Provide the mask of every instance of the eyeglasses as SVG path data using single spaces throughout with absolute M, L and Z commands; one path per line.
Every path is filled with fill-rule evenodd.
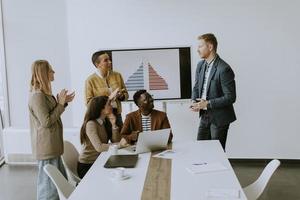
M 153 100 L 153 95 L 151 95 L 147 93 L 146 95 L 145 93 L 145 98 L 140 100 L 144 103 L 149 102 L 153 102 L 154 98 Z

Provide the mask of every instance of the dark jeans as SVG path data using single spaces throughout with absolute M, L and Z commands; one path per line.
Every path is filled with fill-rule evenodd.
M 77 172 L 80 178 L 82 179 L 91 167 L 93 165 L 91 164 L 87 164 L 78 162 L 77 168 Z
M 225 152 L 225 148 L 228 130 L 229 129 L 229 125 L 219 126 L 216 125 L 211 123 L 211 120 L 207 112 L 204 112 L 201 117 L 200 122 L 199 128 L 198 129 L 198 133 L 197 140 L 219 140 Z

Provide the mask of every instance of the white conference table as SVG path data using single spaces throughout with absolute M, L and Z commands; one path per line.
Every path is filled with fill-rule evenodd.
M 111 174 L 114 169 L 106 169 L 103 166 L 110 155 L 107 153 L 102 153 L 97 159 L 94 164 L 70 196 L 69 200 L 87 200 L 110 199 L 122 200 L 126 199 L 130 200 L 147 199 L 167 199 L 178 200 L 189 199 L 206 200 L 246 199 L 245 195 L 237 178 L 219 142 L 219 141 L 210 140 L 206 141 L 173 142 L 172 147 L 176 155 L 172 160 L 152 157 L 151 153 L 139 154 L 139 158 L 136 167 L 131 169 L 126 169 L 126 174 L 130 175 L 130 179 L 118 181 L 111 178 Z M 226 167 L 226 170 L 194 174 L 185 169 L 191 164 L 196 162 L 215 163 L 219 163 Z M 211 197 L 206 194 L 212 190 L 230 190 L 239 191 L 241 197 L 237 198 Z M 120 155 L 125 151 L 119 150 Z

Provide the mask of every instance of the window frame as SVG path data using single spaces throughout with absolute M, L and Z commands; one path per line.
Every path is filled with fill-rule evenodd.
M 9 102 L 8 89 L 7 84 L 8 86 L 7 77 L 6 59 L 5 48 L 5 33 L 4 28 L 3 11 L 2 0 L 0 0 L 0 74 L 2 79 L 2 83 L 0 86 L 3 92 L 3 106 L 4 104 L 3 111 L 1 107 L 0 110 L 0 124 L 1 122 L 0 127 L 1 128 L 0 133 L 0 167 L 4 160 L 3 134 L 3 129 L 9 127 L 10 125 Z

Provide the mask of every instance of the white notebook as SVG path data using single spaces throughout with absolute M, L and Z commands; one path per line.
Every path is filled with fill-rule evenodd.
M 214 189 L 209 189 L 206 194 L 206 197 L 209 199 L 214 199 L 231 200 L 240 199 L 240 190 L 238 189 L 228 189 L 216 188 Z

